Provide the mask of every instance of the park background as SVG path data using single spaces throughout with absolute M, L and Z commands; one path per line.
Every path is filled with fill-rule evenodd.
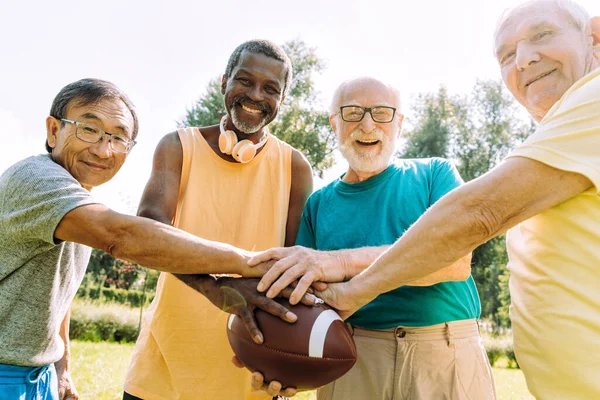
M 405 116 L 404 138 L 398 149 L 398 156 L 417 157 L 441 156 L 453 160 L 466 182 L 493 167 L 534 128 L 534 124 L 503 88 L 493 50 L 493 33 L 498 18 L 514 1 L 459 0 L 455 1 L 287 1 L 148 1 L 106 0 L 102 2 L 0 0 L 0 125 L 3 129 L 4 145 L 0 147 L 0 171 L 26 156 L 44 152 L 45 120 L 54 96 L 65 84 L 88 76 L 112 81 L 126 91 L 138 108 L 140 127 L 138 144 L 115 179 L 93 191 L 103 203 L 123 213 L 134 214 L 150 170 L 153 151 L 162 136 L 182 125 L 215 123 L 224 112 L 216 85 L 232 50 L 246 39 L 265 38 L 285 46 L 295 63 L 296 79 L 292 91 L 272 128 L 272 132 L 302 150 L 313 166 L 317 188 L 341 175 L 347 167 L 337 152 L 327 122 L 327 106 L 336 86 L 343 80 L 362 75 L 374 76 L 401 89 Z M 83 399 L 118 399 L 138 327 L 142 309 L 152 298 L 158 274 L 95 251 L 74 307 L 72 323 L 74 376 Z M 482 302 L 486 345 L 494 370 L 500 399 L 530 398 L 515 360 L 510 335 L 508 276 L 503 238 L 497 238 L 475 250 L 473 272 Z M 580 0 L 591 15 L 600 15 L 600 1 Z

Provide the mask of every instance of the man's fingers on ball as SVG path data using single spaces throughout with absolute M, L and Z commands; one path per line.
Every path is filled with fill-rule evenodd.
M 263 340 L 263 336 L 256 323 L 253 312 L 248 308 L 244 308 L 240 314 L 238 315 L 242 320 L 246 328 L 252 337 L 254 341 L 258 344 L 262 344 Z
M 296 395 L 297 394 L 297 390 L 294 388 L 287 388 L 281 392 L 281 395 L 285 397 L 292 397 Z
M 244 365 L 238 357 L 234 355 L 231 360 L 234 365 L 239 368 L 243 368 L 245 367 Z
M 319 298 L 314 295 L 310 293 L 307 293 L 302 296 L 301 301 L 302 304 L 310 306 L 314 306 L 318 304 L 320 304 L 323 302 Z
M 283 297 L 289 299 L 289 298 L 292 294 L 294 289 L 291 287 L 287 287 L 280 292 L 279 297 Z
M 278 317 L 287 322 L 294 322 L 297 320 L 297 316 L 282 305 L 271 299 L 262 296 L 261 300 L 257 306 L 263 310 L 273 315 Z
M 297 268 L 290 268 L 274 282 L 267 293 L 267 297 L 274 297 L 278 295 L 284 289 L 292 285 L 297 281 L 297 277 L 302 275 L 302 271 Z
M 262 390 L 264 387 L 264 378 L 262 374 L 258 372 L 254 372 L 252 373 L 251 382 L 251 387 L 255 390 Z
M 270 287 L 267 293 L 267 296 L 272 298 L 277 296 L 282 289 L 288 286 L 289 282 L 283 285 L 281 284 L 282 276 L 286 276 L 292 267 L 297 264 L 297 257 L 291 256 L 280 260 L 276 262 L 273 266 L 263 277 L 261 281 L 266 279 L 265 278 L 268 274 L 269 285 Z
M 312 283 L 312 286 L 315 290 L 320 291 L 326 290 L 328 286 L 327 283 L 319 281 L 317 281 Z
M 292 259 L 288 258 L 284 258 L 284 259 L 276 261 L 271 267 L 263 276 L 257 287 L 258 291 L 262 292 L 270 288 L 272 284 L 276 281 L 281 274 L 286 271 L 289 267 L 296 262 Z M 274 297 L 273 295 L 268 297 Z
M 282 388 L 282 386 L 280 382 L 276 381 L 271 381 L 268 386 L 268 388 L 267 393 L 272 396 L 276 396 L 279 395 Z
M 307 274 L 302 277 L 293 292 L 290 298 L 290 304 L 294 305 L 301 301 L 311 284 L 314 280 L 314 275 L 310 270 Z

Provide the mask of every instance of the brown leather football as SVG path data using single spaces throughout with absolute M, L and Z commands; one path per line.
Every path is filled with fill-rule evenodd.
M 275 299 L 298 316 L 296 323 L 288 323 L 260 309 L 254 310 L 257 323 L 264 336 L 264 342 L 260 345 L 253 341 L 242 320 L 234 314 L 230 315 L 227 326 L 228 338 L 233 351 L 249 370 L 262 373 L 267 383 L 273 380 L 279 381 L 285 387 L 294 387 L 300 390 L 311 390 L 325 385 L 339 378 L 351 369 L 357 358 L 356 347 L 348 328 L 336 312 L 326 305 L 307 306 L 302 304 L 292 306 L 286 299 Z

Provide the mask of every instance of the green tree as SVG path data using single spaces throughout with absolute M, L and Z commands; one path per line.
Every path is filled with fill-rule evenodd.
M 116 260 L 110 255 L 101 250 L 93 249 L 91 255 L 90 260 L 87 267 L 86 274 L 90 277 L 90 281 L 97 285 L 104 286 L 105 281 L 109 272 L 113 267 Z
M 86 276 L 88 280 L 101 287 L 108 287 L 113 286 L 117 288 L 128 289 L 136 280 L 139 274 L 140 268 L 137 264 L 124 260 L 116 259 L 109 254 L 101 250 L 93 249 L 86 271 Z
M 407 144 L 403 157 L 408 158 L 445 157 L 449 157 L 451 130 L 455 129 L 455 124 L 453 123 L 454 109 L 457 105 L 456 100 L 449 97 L 445 87 L 441 87 L 437 94 L 420 94 L 417 98 L 416 104 L 413 110 L 412 120 L 415 120 L 414 129 L 407 133 Z
M 226 113 L 223 96 L 221 93 L 221 77 L 217 77 L 209 81 L 204 93 L 191 108 L 186 111 L 186 118 L 177 124 L 181 127 L 196 126 L 198 127 L 209 126 L 218 124 L 222 116 Z
M 279 111 L 277 118 L 269 127 L 272 134 L 285 141 L 303 153 L 307 157 L 317 175 L 322 176 L 323 172 L 333 164 L 333 151 L 335 143 L 335 139 L 328 120 L 328 114 L 319 104 L 319 97 L 314 85 L 314 76 L 322 72 L 324 68 L 324 63 L 316 54 L 315 48 L 308 47 L 302 40 L 295 40 L 286 43 L 282 46 L 292 61 L 294 76 L 289 92 Z M 218 124 L 222 116 L 226 113 L 224 105 L 223 96 L 220 91 L 221 77 L 211 79 L 207 86 L 205 92 L 186 113 L 185 119 L 177 124 L 182 127 L 191 126 L 206 126 Z

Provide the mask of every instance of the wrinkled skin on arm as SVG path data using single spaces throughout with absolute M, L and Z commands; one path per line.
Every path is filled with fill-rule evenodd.
M 316 294 L 328 303 L 339 310 L 342 317 L 346 318 L 380 294 L 428 275 L 453 262 L 479 245 L 503 233 L 521 222 L 593 188 L 592 182 L 581 174 L 557 169 L 529 158 L 515 157 L 507 160 L 486 174 L 452 191 L 433 206 L 387 251 L 368 268 L 348 282 L 331 284 L 322 292 Z M 428 241 L 422 241 L 421 237 L 428 237 Z
M 311 286 L 323 291 L 326 287 L 325 282 L 340 282 L 353 277 L 364 270 L 391 246 L 369 247 L 331 251 L 320 251 L 300 246 L 286 248 L 273 248 L 252 257 L 249 261 L 249 266 L 266 267 L 261 263 L 275 262 L 271 268 L 265 273 L 259 283 L 258 290 L 262 292 L 266 291 L 267 297 L 275 297 L 285 288 L 299 279 L 298 283 L 290 298 L 290 304 L 296 304 Z M 442 282 L 467 280 L 470 275 L 471 253 L 452 264 L 421 279 L 407 283 L 408 286 L 430 286 Z

